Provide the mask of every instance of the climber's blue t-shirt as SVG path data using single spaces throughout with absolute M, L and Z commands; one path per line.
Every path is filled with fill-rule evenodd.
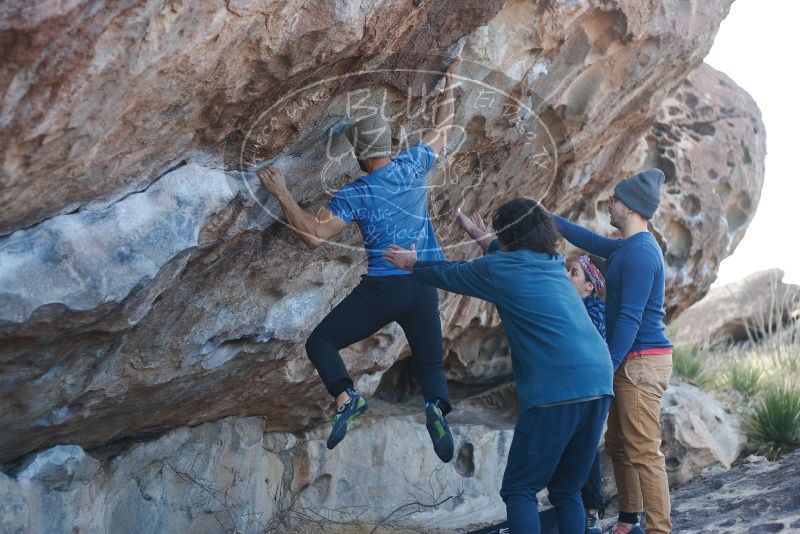
M 407 275 L 412 273 L 397 268 L 383 258 L 384 251 L 393 243 L 408 249 L 413 242 L 419 258 L 425 260 L 444 260 L 445 256 L 437 241 L 428 213 L 428 187 L 426 175 L 435 163 L 436 155 L 428 145 L 421 142 L 400 152 L 391 163 L 346 185 L 336 193 L 327 206 L 328 210 L 349 224 L 354 221 L 359 225 L 368 257 L 368 276 Z

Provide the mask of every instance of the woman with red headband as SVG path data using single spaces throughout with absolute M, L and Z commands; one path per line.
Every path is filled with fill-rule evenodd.
M 589 256 L 582 255 L 569 262 L 568 267 L 569 278 L 583 302 L 588 314 L 597 330 L 606 339 L 605 314 L 605 303 L 600 297 L 605 287 L 605 279 L 598 265 L 602 260 L 593 261 Z M 599 523 L 604 511 L 604 502 L 602 494 L 602 471 L 601 470 L 599 451 L 596 455 L 590 471 L 588 480 L 582 489 L 582 498 L 586 514 L 586 521 L 585 534 L 603 534 Z

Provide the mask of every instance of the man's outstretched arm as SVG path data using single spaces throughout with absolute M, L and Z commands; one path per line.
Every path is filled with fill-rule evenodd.
M 421 261 L 417 258 L 414 243 L 408 250 L 393 244 L 384 253 L 384 257 L 396 267 L 412 272 L 416 281 L 424 285 L 431 285 L 450 292 L 479 298 L 494 303 L 496 299 L 494 286 L 490 276 L 486 257 L 477 260 L 467 261 Z
M 447 131 L 453 123 L 454 113 L 454 106 L 455 100 L 453 94 L 453 90 L 454 84 L 453 77 L 459 73 L 462 60 L 460 56 L 456 56 L 448 68 L 445 74 L 445 87 L 437 102 L 436 117 L 435 127 L 423 135 L 422 142 L 429 146 L 437 156 L 441 154 L 447 135 Z
M 316 216 L 303 210 L 293 197 L 286 186 L 282 171 L 272 167 L 267 167 L 256 172 L 258 177 L 267 190 L 275 196 L 279 202 L 290 226 L 310 249 L 314 249 L 341 233 L 347 226 L 347 222 L 338 217 L 325 208 L 321 208 Z
M 619 245 L 619 240 L 608 238 L 592 232 L 561 217 L 551 212 L 550 215 L 562 236 L 573 245 L 590 253 L 607 259 L 616 249 Z

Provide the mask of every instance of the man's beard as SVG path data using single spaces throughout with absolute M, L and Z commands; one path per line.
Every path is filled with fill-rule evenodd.
M 610 213 L 610 217 L 609 221 L 612 227 L 616 228 L 620 230 L 621 230 L 622 226 L 622 221 L 619 221 L 617 217 L 614 213 Z
M 366 161 L 361 159 L 357 159 L 357 161 L 361 170 L 365 173 L 369 173 L 369 169 L 366 164 Z

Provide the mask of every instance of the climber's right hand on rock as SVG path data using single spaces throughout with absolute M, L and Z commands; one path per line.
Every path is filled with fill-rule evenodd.
M 268 191 L 274 195 L 281 193 L 287 190 L 284 175 L 280 170 L 274 167 L 265 167 L 257 171 L 256 174 L 259 179 Z

